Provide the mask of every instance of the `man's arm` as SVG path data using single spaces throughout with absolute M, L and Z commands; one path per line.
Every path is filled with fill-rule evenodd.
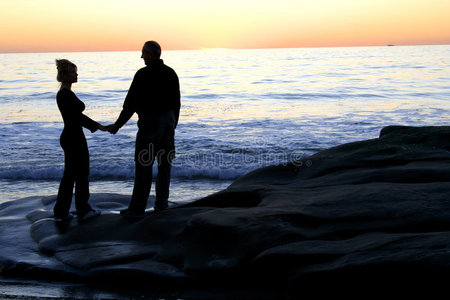
M 124 109 L 123 109 L 120 114 L 118 120 L 113 124 L 107 126 L 107 131 L 111 133 L 112 134 L 116 134 L 121 127 L 131 118 L 134 113 L 134 111 L 128 111 Z
M 120 114 L 118 119 L 117 120 L 114 124 L 117 128 L 118 129 L 119 129 L 133 116 L 134 112 L 134 110 L 123 108 L 123 109 Z
M 138 92 L 138 72 L 135 76 L 132 82 L 124 102 L 122 110 L 118 118 L 114 124 L 108 125 L 108 132 L 115 134 L 133 115 L 136 110 L 136 104 Z
M 181 104 L 180 99 L 181 98 L 180 91 L 179 81 L 178 77 L 174 71 L 174 77 L 173 82 L 174 80 L 173 92 L 173 96 L 172 94 L 173 100 L 173 106 L 172 110 L 174 114 L 175 118 L 175 125 L 174 127 L 176 128 L 178 123 L 180 111 Z

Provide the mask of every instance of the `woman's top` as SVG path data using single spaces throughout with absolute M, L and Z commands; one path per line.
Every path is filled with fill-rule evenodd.
M 97 129 L 99 124 L 88 117 L 82 113 L 84 111 L 85 107 L 84 103 L 69 89 L 62 89 L 58 91 L 56 98 L 58 107 L 61 113 L 64 123 L 64 128 L 61 136 L 70 136 L 74 137 L 79 136 L 85 137 L 82 128 L 83 127 L 88 128 L 91 132 L 95 132 Z

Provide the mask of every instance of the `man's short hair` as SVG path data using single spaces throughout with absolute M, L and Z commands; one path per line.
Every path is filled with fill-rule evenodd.
M 144 44 L 143 49 L 144 51 L 151 52 L 156 58 L 160 58 L 161 54 L 161 48 L 159 44 L 155 41 L 148 41 Z

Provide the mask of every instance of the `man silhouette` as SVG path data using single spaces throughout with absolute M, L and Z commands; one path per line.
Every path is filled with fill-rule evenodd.
M 175 154 L 174 137 L 175 129 L 178 123 L 180 107 L 180 91 L 178 77 L 174 70 L 166 65 L 160 57 L 161 53 L 161 46 L 156 41 L 148 41 L 143 45 L 141 58 L 143 58 L 146 66 L 137 71 L 132 82 L 124 102 L 122 110 L 116 122 L 108 126 L 108 131 L 114 134 L 130 119 L 135 112 L 138 114 L 138 129 L 135 148 L 135 178 L 133 192 L 128 208 L 120 212 L 123 216 L 133 218 L 143 217 L 151 187 L 153 162 L 157 158 L 158 168 L 156 183 L 156 200 L 154 206 L 155 211 L 163 210 L 168 208 L 168 204 L 171 164 Z

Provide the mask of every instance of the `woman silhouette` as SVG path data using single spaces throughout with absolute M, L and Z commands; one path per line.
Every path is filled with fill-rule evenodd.
M 58 107 L 62 116 L 64 123 L 64 128 L 60 137 L 60 144 L 64 152 L 65 162 L 64 169 L 64 173 L 60 183 L 56 203 L 54 207 L 54 217 L 55 221 L 70 221 L 73 217 L 69 212 L 72 200 L 73 189 L 75 184 L 75 201 L 78 220 L 83 221 L 100 215 L 101 211 L 92 209 L 88 202 L 89 198 L 89 184 L 88 180 L 89 172 L 89 155 L 87 143 L 83 131 L 82 126 L 94 132 L 98 129 L 105 131 L 105 127 L 94 121 L 82 113 L 85 108 L 84 104 L 74 93 L 71 89 L 73 83 L 77 82 L 78 77 L 76 65 L 66 59 L 56 60 L 57 71 L 57 81 L 62 82 L 56 97 Z

